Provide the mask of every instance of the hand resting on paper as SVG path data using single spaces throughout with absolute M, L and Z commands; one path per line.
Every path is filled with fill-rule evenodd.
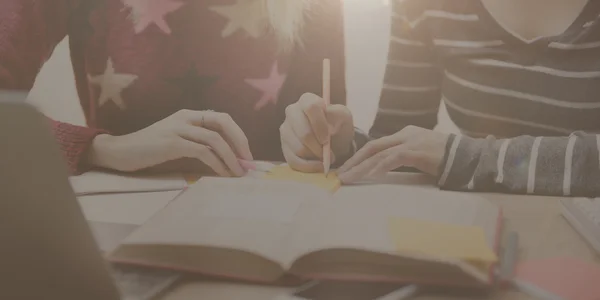
M 349 153 L 354 135 L 352 115 L 347 107 L 343 105 L 330 105 L 326 107 L 325 102 L 322 98 L 314 94 L 306 93 L 298 101 L 286 108 L 286 118 L 280 129 L 283 154 L 290 167 L 296 170 L 309 173 L 323 172 L 323 146 L 331 137 L 332 162 L 336 161 L 336 157 L 341 157 Z
M 393 135 L 380 138 L 372 141 L 368 143 L 343 165 L 337 171 L 339 179 L 345 183 L 352 183 L 370 177 L 380 176 L 390 171 L 403 167 L 410 167 L 415 168 L 423 172 L 434 176 L 438 176 L 440 165 L 444 158 L 445 148 L 448 138 L 447 134 L 442 133 L 414 126 L 407 126 L 402 130 Z
M 184 162 L 186 158 L 195 160 L 201 163 L 196 165 L 205 165 L 221 176 L 243 176 L 245 173 L 237 158 L 252 160 L 252 156 L 246 136 L 237 124 L 227 114 L 210 111 L 200 111 L 182 110 L 162 120 L 139 131 L 124 136 L 99 135 L 94 140 L 88 156 L 89 162 L 93 165 L 118 171 L 129 172 L 155 168 L 168 168 Z

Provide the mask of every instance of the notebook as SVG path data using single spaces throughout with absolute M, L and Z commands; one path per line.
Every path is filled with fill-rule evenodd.
M 389 185 L 371 185 L 342 187 L 335 193 L 310 184 L 279 180 L 276 184 L 269 180 L 252 178 L 212 178 L 204 177 L 194 184 L 156 215 L 126 238 L 120 246 L 107 257 L 115 263 L 155 267 L 259 283 L 278 282 L 285 278 L 374 282 L 418 283 L 435 285 L 486 286 L 492 282 L 490 270 L 495 263 L 501 217 L 500 209 L 479 196 L 441 191 L 424 187 Z
M 134 176 L 115 173 L 101 172 L 95 171 L 91 171 L 81 175 L 69 177 L 71 184 L 77 196 L 104 194 L 123 193 L 148 192 L 177 191 L 186 188 L 187 183 L 183 176 L 179 174 L 169 174 L 165 175 L 147 174 Z

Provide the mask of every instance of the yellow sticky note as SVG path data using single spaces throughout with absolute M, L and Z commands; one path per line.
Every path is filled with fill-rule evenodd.
M 325 189 L 329 191 L 334 192 L 341 186 L 341 182 L 338 178 L 336 174 L 330 172 L 327 177 L 322 173 L 305 173 L 296 171 L 292 169 L 289 166 L 281 165 L 272 168 L 264 177 L 266 179 L 282 180 L 295 181 L 305 183 L 312 184 Z
M 498 260 L 497 256 L 487 244 L 485 234 L 482 228 L 474 226 L 465 226 L 453 224 L 449 224 L 406 218 L 394 218 L 390 220 L 390 235 L 399 253 L 416 253 L 448 258 L 458 259 L 479 265 L 490 265 Z
M 186 173 L 184 174 L 184 178 L 189 185 L 196 183 L 202 176 L 198 174 Z

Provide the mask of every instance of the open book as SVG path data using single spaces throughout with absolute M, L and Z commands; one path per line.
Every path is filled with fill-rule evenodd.
M 343 187 L 334 194 L 313 185 L 283 181 L 276 182 L 250 178 L 202 178 L 146 223 L 133 232 L 109 257 L 112 262 L 164 268 L 215 276 L 259 282 L 276 282 L 289 274 L 301 279 L 322 279 L 368 281 L 413 282 L 436 285 L 483 286 L 491 283 L 490 271 L 496 260 L 494 249 L 497 245 L 501 216 L 500 210 L 484 199 L 473 195 L 440 191 L 424 187 L 389 185 L 370 185 Z

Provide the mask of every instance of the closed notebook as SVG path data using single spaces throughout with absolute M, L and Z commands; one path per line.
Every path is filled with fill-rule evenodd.
M 485 286 L 491 283 L 490 271 L 496 260 L 495 252 L 501 217 L 500 209 L 478 196 L 446 192 L 420 187 L 389 185 L 373 185 L 342 187 L 335 194 L 310 184 L 247 178 L 236 179 L 216 178 L 202 178 L 155 216 L 132 233 L 109 257 L 113 262 L 173 269 L 227 278 L 261 282 L 276 282 L 285 277 L 361 281 L 415 282 L 434 285 Z M 453 235 L 461 245 L 457 246 L 447 245 Z M 407 231 L 406 226 L 413 228 L 413 232 Z
M 153 174 L 149 174 L 133 176 L 127 176 L 120 174 L 103 172 L 91 171 L 80 175 L 70 177 L 71 184 L 77 196 L 81 196 L 102 194 L 125 193 L 151 192 L 172 191 L 178 191 L 186 188 L 187 184 L 183 176 L 179 174 L 157 175 Z

